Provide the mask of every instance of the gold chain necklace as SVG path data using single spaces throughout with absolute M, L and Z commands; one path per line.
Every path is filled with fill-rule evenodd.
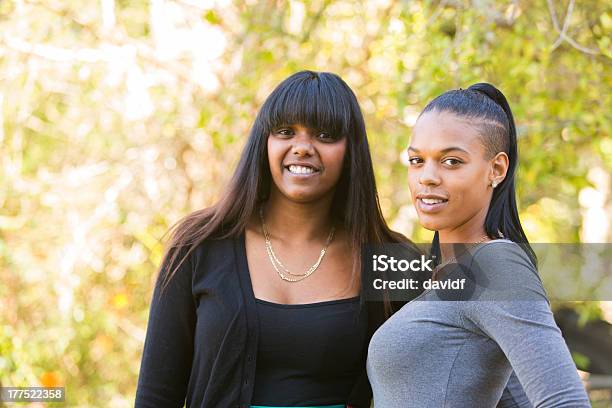
M 259 213 L 262 226 L 262 230 L 264 235 L 267 254 L 273 267 L 281 279 L 290 282 L 298 282 L 305 279 L 317 270 L 328 248 L 334 237 L 335 231 L 335 226 L 332 227 L 325 244 L 316 262 L 303 274 L 297 274 L 289 271 L 278 258 L 273 249 L 270 237 L 267 230 L 263 214 L 263 205 L 260 209 Z M 292 278 L 293 276 L 297 278 Z
M 435 267 L 434 274 L 434 276 L 445 266 L 452 263 L 457 260 L 458 255 L 452 257 L 447 260 L 444 261 Z M 478 244 L 485 242 L 490 237 L 487 235 L 483 235 L 479 241 L 466 245 L 465 249 L 466 250 L 462 252 L 462 254 Z

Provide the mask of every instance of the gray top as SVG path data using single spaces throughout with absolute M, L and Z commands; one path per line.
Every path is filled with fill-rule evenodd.
M 567 347 L 555 322 L 542 284 L 535 269 L 522 249 L 516 244 L 507 240 L 496 240 L 472 248 L 469 260 L 470 269 L 476 288 L 469 300 L 447 300 L 449 295 L 435 290 L 426 291 L 403 307 L 376 331 L 369 345 L 367 370 L 373 391 L 375 408 L 476 407 L 483 408 L 501 406 L 570 407 L 575 408 L 591 406 Z

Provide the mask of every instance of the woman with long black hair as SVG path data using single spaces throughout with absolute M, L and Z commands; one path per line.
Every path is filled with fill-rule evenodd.
M 173 229 L 153 296 L 136 397 L 136 407 L 203 407 L 210 408 L 262 406 L 271 407 L 369 407 L 371 395 L 364 367 L 368 338 L 383 318 L 383 310 L 375 305 L 364 307 L 361 285 L 359 257 L 362 243 L 403 242 L 407 239 L 389 229 L 381 215 L 363 117 L 353 91 L 335 74 L 304 71 L 290 76 L 271 93 L 257 115 L 238 165 L 223 197 L 213 206 L 190 214 Z
M 465 89 L 448 91 L 430 102 L 417 120 L 409 149 L 409 186 L 421 225 L 435 232 L 432 252 L 441 260 L 431 278 L 439 282 L 465 279 L 469 284 L 463 292 L 453 293 L 449 290 L 426 290 L 396 313 L 377 330 L 370 343 L 367 365 L 376 407 L 493 407 L 497 405 L 529 407 L 590 407 L 589 402 L 568 349 L 554 320 L 546 294 L 537 272 L 537 260 L 519 221 L 515 195 L 515 176 L 518 160 L 517 137 L 513 116 L 505 96 L 491 84 L 480 83 Z

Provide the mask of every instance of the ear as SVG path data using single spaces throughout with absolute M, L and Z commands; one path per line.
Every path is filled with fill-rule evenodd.
M 494 188 L 502 182 L 505 178 L 508 170 L 509 164 L 509 158 L 505 152 L 499 152 L 491 159 L 490 164 L 490 185 Z

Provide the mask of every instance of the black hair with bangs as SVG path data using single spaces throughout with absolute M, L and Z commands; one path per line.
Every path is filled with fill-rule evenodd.
M 277 127 L 289 124 L 300 124 L 315 129 L 328 131 L 334 138 L 339 139 L 345 136 L 354 134 L 359 121 L 363 121 L 354 95 L 350 88 L 337 75 L 329 73 L 317 73 L 310 71 L 302 71 L 291 76 L 281 83 L 268 98 L 262 107 L 256 121 L 260 122 L 263 132 L 269 134 Z

